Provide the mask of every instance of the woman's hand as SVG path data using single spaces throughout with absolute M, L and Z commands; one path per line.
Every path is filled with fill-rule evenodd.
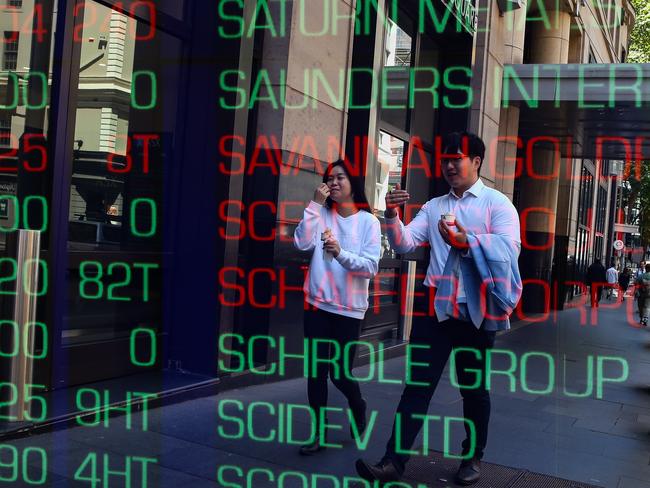
M 326 201 L 330 194 L 330 190 L 326 183 L 321 183 L 316 189 L 312 200 L 320 205 L 324 205 Z
M 341 250 L 339 243 L 334 237 L 330 237 L 324 242 L 323 246 L 324 250 L 330 253 L 336 258 L 339 254 Z

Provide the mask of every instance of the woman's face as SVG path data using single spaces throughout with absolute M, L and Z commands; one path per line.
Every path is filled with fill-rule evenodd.
M 334 202 L 342 203 L 353 202 L 353 197 L 352 190 L 350 181 L 342 166 L 337 166 L 332 170 L 327 179 L 326 183 L 330 190 L 330 197 Z

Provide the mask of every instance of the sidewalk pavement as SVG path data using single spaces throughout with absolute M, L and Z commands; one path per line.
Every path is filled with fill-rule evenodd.
M 495 348 L 515 352 L 517 360 L 516 381 L 511 386 L 506 375 L 493 375 L 490 435 L 484 461 L 605 487 L 628 488 L 650 488 L 650 348 L 650 330 L 629 325 L 623 308 L 612 310 L 600 307 L 596 324 L 589 324 L 591 309 L 586 308 L 586 323 L 580 324 L 583 312 L 574 308 L 557 313 L 557 319 L 534 323 L 518 322 L 513 330 L 498 336 Z M 284 443 L 252 441 L 247 435 L 240 439 L 223 439 L 218 429 L 230 434 L 249 425 L 257 436 L 266 436 L 272 428 L 285 430 L 267 408 L 259 405 L 249 422 L 232 401 L 224 404 L 220 421 L 217 406 L 224 400 L 240 400 L 245 407 L 256 401 L 274 404 L 306 404 L 306 382 L 303 378 L 227 391 L 211 397 L 163 407 L 133 416 L 129 427 L 127 417 L 110 418 L 110 427 L 77 427 L 9 442 L 24 454 L 26 448 L 38 446 L 46 450 L 48 461 L 47 486 L 126 487 L 125 463 L 131 463 L 131 487 L 250 487 L 281 486 L 268 480 L 269 473 L 252 468 L 270 469 L 277 476 L 284 471 L 322 474 L 317 483 L 303 485 L 327 488 L 338 486 L 328 475 L 342 481 L 345 476 L 355 476 L 354 461 L 357 457 L 379 460 L 388 437 L 403 385 L 372 382 L 360 384 L 370 409 L 378 412 L 367 450 L 360 452 L 350 438 L 344 414 L 330 414 L 330 420 L 342 425 L 342 429 L 332 432 L 328 442 L 341 443 L 343 448 L 331 448 L 312 457 L 299 457 L 297 446 Z M 451 383 L 447 367 L 428 411 L 431 415 L 462 417 L 461 396 Z M 522 355 L 533 351 L 549 353 L 555 362 L 555 386 L 550 394 L 528 394 L 522 388 L 543 391 L 548 383 L 548 363 L 539 355 L 529 356 L 525 375 L 521 368 Z M 621 374 L 623 360 L 630 366 L 626 381 L 604 383 L 600 399 L 596 382 L 586 398 L 569 397 L 563 390 L 575 393 L 589 390 L 588 373 L 591 360 L 591 379 L 600 376 L 615 378 Z M 383 377 L 395 379 L 404 376 L 404 357 L 387 360 Z M 430 431 L 431 449 L 443 450 L 442 428 L 433 421 Z M 33 448 L 25 460 L 30 466 L 27 475 L 38 480 L 38 456 Z M 329 406 L 346 408 L 345 398 L 330 384 Z M 451 445 L 454 453 L 463 437 L 460 424 L 451 424 Z M 309 423 L 299 414 L 293 427 L 296 438 L 305 435 Z M 92 452 L 96 453 L 96 479 L 107 478 L 107 485 L 89 483 L 92 468 Z M 284 477 L 284 487 L 303 486 L 296 474 Z M 507 369 L 508 356 L 504 352 L 494 356 L 499 369 Z M 358 378 L 368 374 L 369 365 L 354 370 Z M 439 480 L 431 480 L 431 486 L 446 486 Z M 10 486 L 34 486 L 20 483 L 20 477 Z M 0 450 L 0 465 L 8 454 Z M 147 483 L 143 485 L 142 472 L 147 471 Z M 527 486 L 552 486 L 543 482 Z M 142 457 L 157 458 L 150 464 Z M 243 418 L 240 425 L 232 418 Z M 218 482 L 218 468 L 223 476 Z

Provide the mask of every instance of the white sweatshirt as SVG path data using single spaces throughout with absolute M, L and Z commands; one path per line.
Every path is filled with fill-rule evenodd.
M 345 219 L 335 211 L 311 201 L 304 211 L 304 216 L 296 228 L 294 235 L 294 246 L 303 251 L 313 250 L 309 271 L 304 286 L 307 302 L 325 311 L 359 319 L 363 319 L 368 306 L 368 289 L 370 278 L 377 274 L 380 255 L 381 230 L 379 220 L 371 213 L 361 210 Z M 331 229 L 333 237 L 338 241 L 341 248 L 339 255 L 330 261 L 325 259 L 321 235 L 327 228 Z

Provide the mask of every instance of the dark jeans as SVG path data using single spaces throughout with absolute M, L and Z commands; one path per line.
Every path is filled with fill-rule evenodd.
M 599 283 L 590 285 L 591 307 L 597 308 L 602 298 L 603 284 Z
M 494 345 L 496 332 L 477 328 L 470 322 L 451 319 L 439 323 L 435 316 L 415 319 L 410 338 L 410 344 L 425 345 L 429 348 L 413 348 L 411 362 L 426 362 L 430 366 L 411 368 L 411 382 L 427 382 L 428 386 L 406 385 L 396 412 L 400 414 L 401 435 L 399 447 L 403 450 L 411 448 L 422 426 L 422 419 L 413 419 L 412 414 L 427 414 L 429 404 L 453 348 L 471 348 L 476 351 L 459 351 L 455 357 L 457 381 L 459 385 L 475 385 L 477 381 L 477 373 L 471 373 L 472 369 L 481 371 L 480 385 L 476 388 L 459 388 L 463 399 L 463 410 L 464 418 L 472 421 L 476 429 L 475 457 L 481 459 L 487 441 L 490 412 L 490 394 L 485 388 L 485 352 Z M 396 452 L 394 423 L 393 433 L 387 445 L 385 456 L 390 458 L 399 470 L 403 471 L 410 456 Z M 465 424 L 466 438 L 463 442 L 463 455 L 469 453 L 471 446 L 469 425 Z M 480 360 L 475 352 L 480 352 Z
M 335 387 L 345 395 L 352 410 L 360 409 L 363 405 L 363 400 L 358 382 L 347 377 L 344 368 L 344 351 L 347 343 L 358 340 L 359 336 L 361 320 L 327 312 L 319 309 L 311 310 L 311 305 L 309 310 L 305 310 L 304 321 L 304 328 L 305 338 L 314 339 L 325 339 L 336 342 L 336 346 L 330 342 L 319 343 L 314 351 L 311 340 L 309 345 L 311 353 L 316 353 L 319 359 L 333 359 L 339 357 L 334 361 L 336 365 L 319 362 L 314 375 L 312 370 L 312 363 L 310 359 L 308 382 L 308 398 L 310 406 L 314 411 L 318 421 L 320 409 L 327 406 L 328 392 L 327 380 L 329 375 Z M 352 376 L 351 371 L 355 355 L 356 345 L 348 348 L 347 354 L 348 358 L 347 364 L 348 376 Z M 340 352 L 336 354 L 336 348 Z
M 638 308 L 639 317 L 640 321 L 643 318 L 644 310 L 645 305 L 647 300 L 649 300 L 650 298 L 646 297 L 645 294 L 642 293 L 637 297 L 638 303 L 637 302 Z

